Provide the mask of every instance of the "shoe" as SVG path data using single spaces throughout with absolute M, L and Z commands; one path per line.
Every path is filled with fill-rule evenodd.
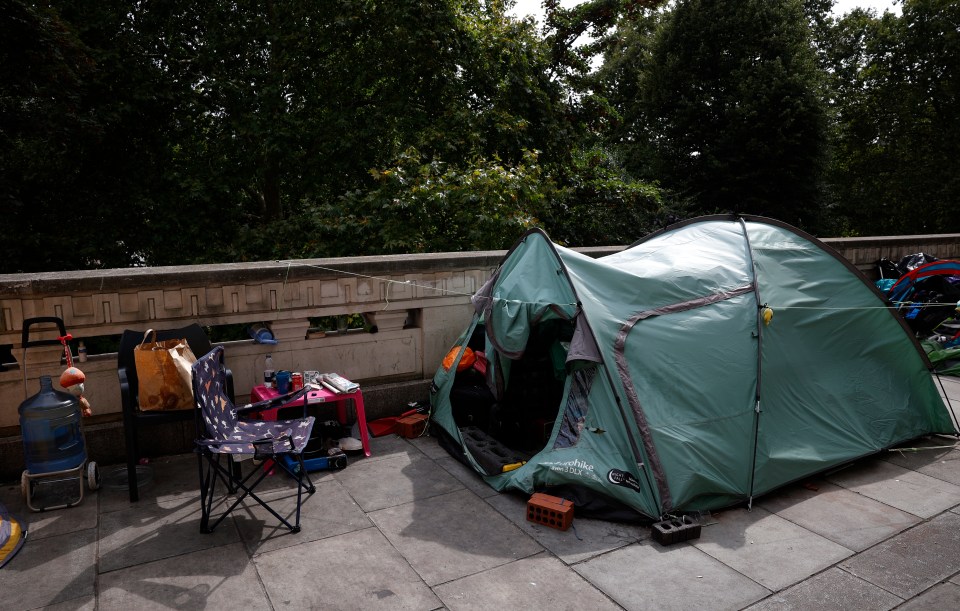
M 364 449 L 361 441 L 352 437 L 346 437 L 340 439 L 338 443 L 340 447 L 343 451 L 358 451 Z

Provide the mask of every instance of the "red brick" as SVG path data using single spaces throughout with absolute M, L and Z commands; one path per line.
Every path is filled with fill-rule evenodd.
M 527 519 L 532 522 L 558 529 L 563 531 L 567 530 L 572 523 L 574 515 L 574 506 L 572 501 L 542 493 L 534 493 L 529 500 L 527 506 Z

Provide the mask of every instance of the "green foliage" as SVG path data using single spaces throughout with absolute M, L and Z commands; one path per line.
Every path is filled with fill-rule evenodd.
M 808 27 L 800 0 L 748 0 L 732 3 L 715 0 L 680 0 L 657 34 L 643 72 L 641 84 L 649 130 L 656 150 L 655 171 L 666 186 L 692 198 L 703 212 L 716 209 L 766 215 L 811 229 L 819 222 L 819 190 L 824 153 L 825 117 L 819 94 L 815 60 L 810 44 Z
M 34 271 L 135 265 L 152 211 L 166 200 L 160 185 L 166 160 L 162 128 L 172 110 L 171 99 L 157 70 L 136 40 L 123 26 L 127 18 L 127 2 L 63 3 L 59 10 L 15 0 L 0 2 L 0 38 L 3 42 L 0 71 L 0 197 L 3 201 L 5 239 L 0 242 L 3 271 Z
M 869 234 L 939 233 L 960 231 L 960 223 L 955 212 L 960 193 L 960 173 L 956 169 L 960 154 L 960 11 L 960 3 L 943 0 L 914 0 L 905 2 L 901 18 L 888 13 L 881 17 L 857 10 L 836 22 L 828 56 L 835 102 L 834 127 L 834 159 L 830 174 L 838 232 Z
M 363 254 L 503 249 L 509 246 L 527 229 L 535 225 L 547 192 L 551 189 L 550 181 L 542 175 L 535 152 L 526 152 L 520 163 L 507 167 L 495 158 L 491 160 L 480 159 L 464 168 L 427 158 L 414 149 L 409 149 L 391 167 L 371 171 L 379 187 L 373 190 L 349 192 L 342 197 L 338 207 L 343 216 L 331 218 L 324 215 L 337 212 L 332 209 L 321 210 L 321 217 L 338 228 L 338 240 L 355 244 L 354 249 Z
M 506 16 L 506 0 L 350 0 L 211 3 L 183 0 L 155 3 L 0 0 L 0 200 L 4 205 L 5 240 L 0 241 L 1 272 L 503 248 L 533 224 L 567 245 L 627 243 L 673 220 L 697 214 L 727 211 L 769 215 L 827 235 L 959 231 L 953 208 L 960 192 L 958 85 L 960 3 L 944 0 L 905 0 L 902 17 L 855 11 L 838 20 L 830 17 L 831 0 L 589 0 L 568 8 L 547 0 L 544 30 Z
M 609 151 L 598 148 L 574 151 L 572 162 L 567 173 L 560 181 L 562 186 L 551 200 L 549 211 L 542 220 L 542 225 L 553 240 L 563 244 L 581 246 L 594 246 L 616 244 L 630 244 L 646 234 L 681 218 L 683 206 L 664 204 L 660 189 L 656 185 L 633 179 Z

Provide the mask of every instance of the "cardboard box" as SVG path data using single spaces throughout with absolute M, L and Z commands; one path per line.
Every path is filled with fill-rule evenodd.
M 408 438 L 416 438 L 421 436 L 424 432 L 426 428 L 428 419 L 428 415 L 424 414 L 414 414 L 412 415 L 403 417 L 397 420 L 397 433 L 402 436 Z

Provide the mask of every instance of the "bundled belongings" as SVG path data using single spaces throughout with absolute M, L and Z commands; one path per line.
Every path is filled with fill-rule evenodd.
M 641 515 L 653 520 L 744 503 L 779 487 L 929 433 L 955 433 L 953 422 L 930 376 L 929 364 L 915 337 L 869 281 L 829 246 L 789 225 L 758 217 L 715 216 L 690 220 L 654 233 L 622 252 L 595 259 L 552 243 L 544 232 L 532 229 L 511 249 L 487 283 L 472 297 L 476 316 L 457 342 L 458 355 L 437 369 L 431 391 L 431 431 L 452 454 L 477 471 L 493 489 L 546 493 L 575 501 L 578 515 Z M 456 367 L 467 347 L 486 356 L 485 374 Z
M 145 333 L 143 340 L 134 350 L 134 355 L 139 383 L 139 408 L 146 411 L 155 410 L 190 409 L 194 408 L 191 384 L 191 367 L 197 360 L 185 338 L 157 341 L 155 330 L 151 329 Z
M 948 260 L 939 260 L 922 252 L 905 258 L 895 267 L 903 272 L 894 282 L 891 278 L 881 278 L 876 285 L 898 309 L 911 329 L 923 339 L 936 332 L 941 323 L 956 316 L 955 308 L 960 304 L 960 261 Z M 880 263 L 881 275 L 885 267 L 883 259 Z

